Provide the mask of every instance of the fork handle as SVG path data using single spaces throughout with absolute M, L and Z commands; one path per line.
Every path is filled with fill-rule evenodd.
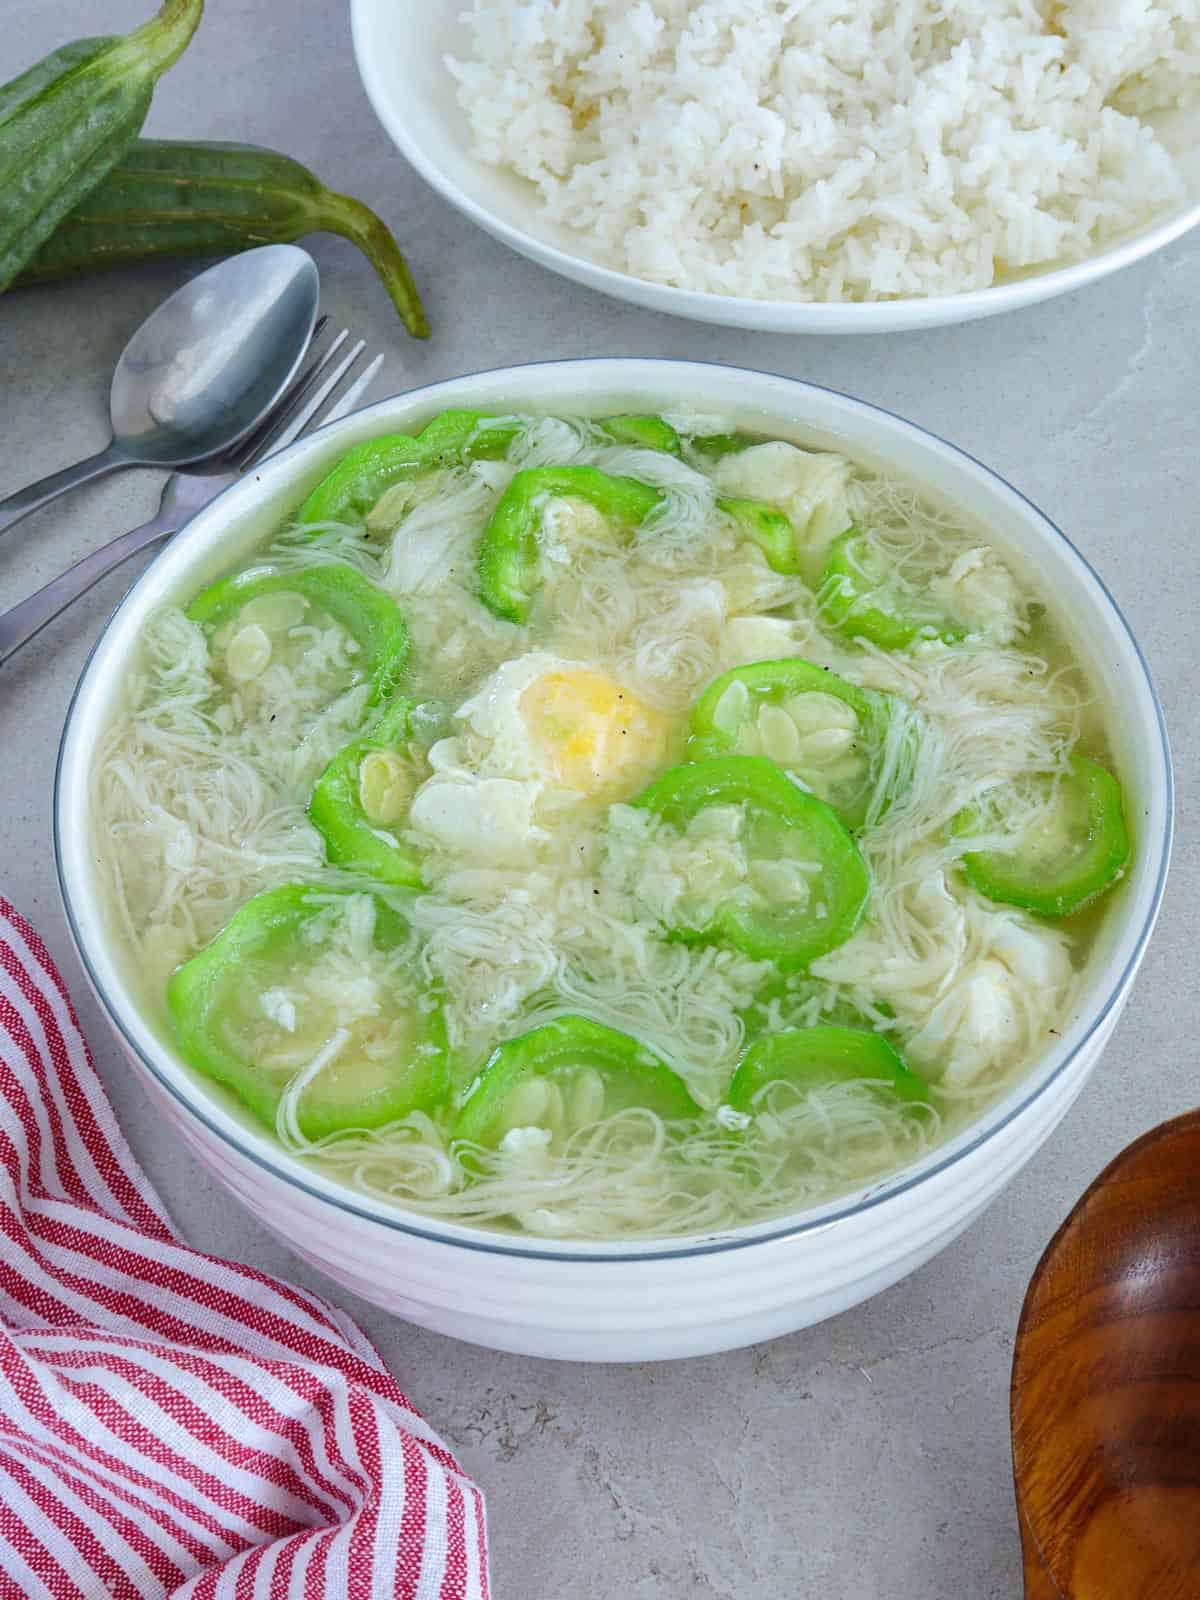
M 89 554 L 36 592 L 0 615 L 0 665 L 5 662 L 56 617 L 110 573 L 137 553 L 172 535 L 178 528 L 178 516 L 160 514 Z
M 113 441 L 106 448 L 96 454 L 33 483 L 0 500 L 0 535 L 22 518 L 82 484 L 131 464 Z

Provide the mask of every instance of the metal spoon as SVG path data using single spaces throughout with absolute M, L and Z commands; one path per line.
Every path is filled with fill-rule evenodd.
M 1026 1600 L 1185 1600 L 1200 1593 L 1200 1113 L 1194 1112 L 1161 1125 L 1126 1149 L 1088 1189 L 1049 1246 L 1031 1281 L 1017 1334 L 1012 1383 L 1013 1461 L 1024 1555 Z
M 225 260 L 195 277 L 164 302 L 133 335 L 116 366 L 109 395 L 113 440 L 99 453 L 0 500 L 0 534 L 24 516 L 84 482 L 132 465 L 184 466 L 225 451 L 252 429 L 296 373 L 307 346 L 317 313 L 319 280 L 315 264 L 303 250 L 291 245 L 269 245 Z

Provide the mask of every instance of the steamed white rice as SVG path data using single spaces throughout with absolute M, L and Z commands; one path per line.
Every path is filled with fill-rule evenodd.
M 464 18 L 473 44 L 472 59 L 450 61 L 481 159 L 533 182 L 547 221 L 584 235 L 588 253 L 638 277 L 695 290 L 757 298 L 839 301 L 939 295 L 988 286 L 999 278 L 1083 257 L 1183 201 L 1183 184 L 1171 154 L 1142 117 L 1195 101 L 1200 83 L 1200 0 L 747 0 L 475 0 Z

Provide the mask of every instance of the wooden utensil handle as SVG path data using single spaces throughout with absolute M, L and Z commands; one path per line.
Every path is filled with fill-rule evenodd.
M 1024 1563 L 1023 1569 L 1025 1600 L 1064 1600 L 1062 1593 L 1042 1562 L 1040 1554 L 1022 1516 L 1020 1526 Z

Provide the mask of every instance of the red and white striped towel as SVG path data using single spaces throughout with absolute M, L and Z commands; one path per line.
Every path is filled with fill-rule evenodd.
M 345 1315 L 317 1296 L 247 1267 L 201 1254 L 183 1244 L 117 1128 L 58 973 L 32 928 L 0 896 L 0 1600 L 112 1596 L 116 1600 L 280 1600 L 289 1596 L 487 1600 L 484 1509 L 480 1493 L 410 1404 L 368 1340 Z

